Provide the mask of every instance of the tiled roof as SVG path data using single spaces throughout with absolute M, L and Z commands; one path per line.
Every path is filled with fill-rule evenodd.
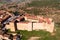
M 0 19 L 0 23 L 2 21 L 1 17 Z
M 39 18 L 39 22 L 42 22 L 40 23 L 45 22 L 49 24 L 51 23 L 51 20 L 49 18 L 43 17 L 45 18 L 41 17 Z
M 4 13 L 5 12 L 0 11 L 0 15 Z
M 40 21 L 42 23 L 44 20 L 43 16 L 42 18 L 41 16 L 39 19 L 39 23 Z
M 48 23 L 49 25 L 51 22 L 52 21 L 48 18 L 44 18 L 44 21 Z
M 6 15 L 3 19 L 3 20 L 9 17 L 9 15 Z
M 37 16 L 33 15 L 26 14 L 25 17 L 27 17 L 27 19 L 29 19 L 38 20 Z

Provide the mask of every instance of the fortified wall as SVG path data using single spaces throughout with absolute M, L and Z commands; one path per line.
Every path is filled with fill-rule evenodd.
M 49 32 L 53 32 L 54 28 L 54 22 L 52 22 L 49 24 L 44 22 L 42 23 L 35 23 L 29 22 L 27 23 L 16 23 L 18 31 L 19 30 L 25 30 L 29 31 L 36 30 L 44 30 Z M 7 27 L 5 28 L 12 30 L 10 31 L 15 31 L 15 27 L 13 22 L 11 22 L 5 26 Z

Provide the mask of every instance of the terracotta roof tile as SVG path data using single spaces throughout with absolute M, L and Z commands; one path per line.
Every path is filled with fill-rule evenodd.
M 2 21 L 1 17 L 0 19 L 0 23 Z
M 25 17 L 27 17 L 27 19 L 32 19 L 37 20 L 39 18 L 37 16 L 33 15 L 26 14 Z

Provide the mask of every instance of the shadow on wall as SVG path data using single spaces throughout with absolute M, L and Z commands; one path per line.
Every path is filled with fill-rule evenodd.
M 17 26 L 17 21 L 18 23 L 17 19 L 14 23 L 15 32 L 17 29 L 18 31 Z

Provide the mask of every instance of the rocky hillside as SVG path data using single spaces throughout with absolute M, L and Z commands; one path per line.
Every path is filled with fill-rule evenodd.
M 0 0 L 1 3 L 6 3 L 7 2 L 8 3 L 13 1 L 10 0 Z
M 13 2 L 17 2 L 15 3 L 22 2 L 31 2 L 33 0 L 0 0 L 0 2 L 10 3 Z
M 4 5 L 0 7 L 1 10 L 5 10 L 13 13 L 13 12 L 17 11 L 21 13 L 27 13 L 32 14 L 39 15 L 47 17 L 49 17 L 53 18 L 54 22 L 59 23 L 60 23 L 60 17 L 59 19 L 60 15 L 60 0 L 38 0 L 40 1 L 34 0 L 36 1 L 32 1 L 29 3 L 23 2 L 16 4 L 17 3 L 4 4 Z M 22 1 L 20 0 L 18 0 L 20 1 Z M 22 0 L 23 1 L 25 0 Z M 29 1 L 30 1 L 31 0 L 29 0 Z

